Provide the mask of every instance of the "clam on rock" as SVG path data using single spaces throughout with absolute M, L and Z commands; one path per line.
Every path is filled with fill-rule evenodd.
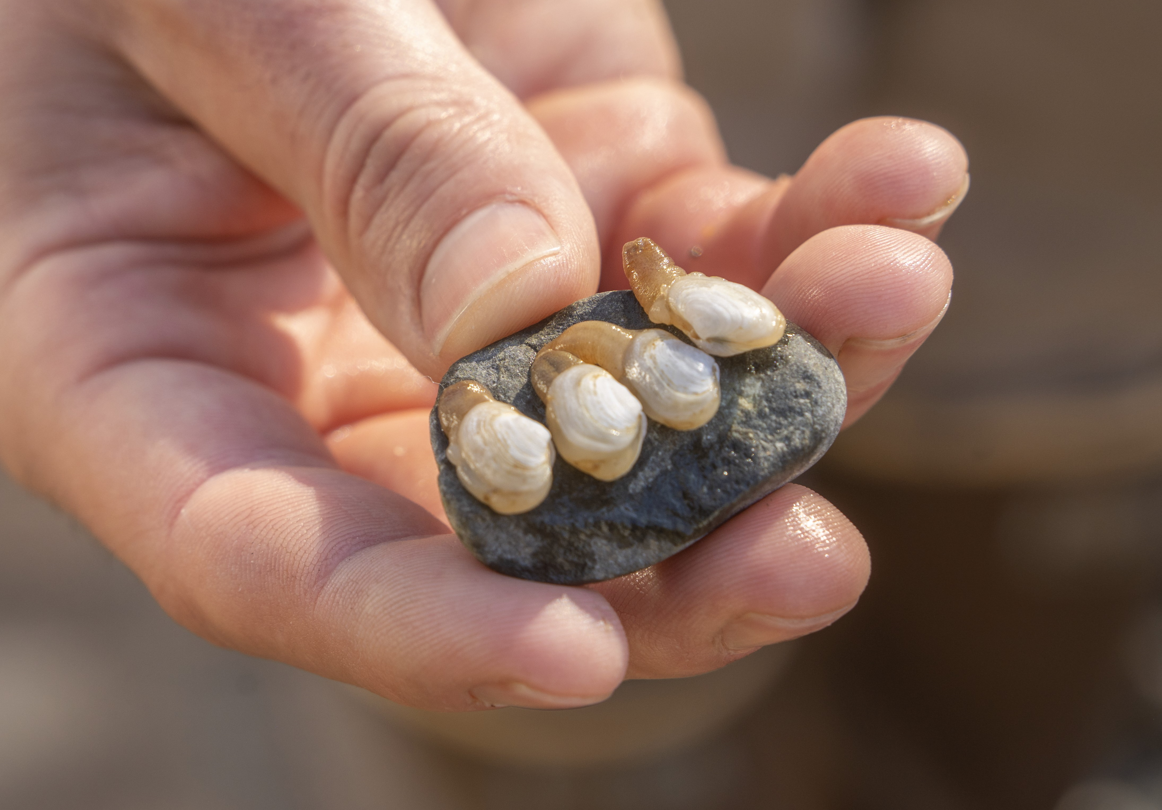
M 846 409 L 845 383 L 837 363 L 819 342 L 790 322 L 775 344 L 718 359 L 721 401 L 712 419 L 694 430 L 676 430 L 650 419 L 636 464 L 615 481 L 600 481 L 556 457 L 552 485 L 543 502 L 523 514 L 499 514 L 466 490 L 448 456 L 448 442 L 435 408 L 431 417 L 431 437 L 439 469 L 439 484 L 448 520 L 460 539 L 483 563 L 503 574 L 557 584 L 578 584 L 609 579 L 653 565 L 691 545 L 737 513 L 802 473 L 820 458 L 837 435 Z M 480 382 L 498 400 L 545 425 L 545 406 L 529 378 L 534 357 L 572 325 L 589 320 L 605 321 L 628 330 L 656 329 L 631 291 L 605 292 L 578 302 L 538 324 L 464 358 L 451 367 L 441 383 L 442 390 L 467 379 Z M 662 326 L 681 341 L 692 342 L 675 327 Z

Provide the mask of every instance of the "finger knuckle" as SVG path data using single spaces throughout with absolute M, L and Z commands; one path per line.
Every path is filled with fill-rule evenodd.
M 506 146 L 494 134 L 501 113 L 487 101 L 451 92 L 445 87 L 420 88 L 409 82 L 379 84 L 356 100 L 340 118 L 328 142 L 323 183 L 329 218 L 339 227 L 346 242 L 368 251 L 381 251 L 390 246 L 397 257 L 402 248 L 433 243 L 438 234 L 425 232 L 437 218 L 425 216 L 431 206 L 438 205 L 443 191 L 460 188 L 466 174 L 476 166 L 487 165 L 499 148 Z

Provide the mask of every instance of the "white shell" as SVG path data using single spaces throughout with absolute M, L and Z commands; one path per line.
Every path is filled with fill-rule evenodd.
M 463 418 L 449 444 L 446 456 L 456 468 L 459 479 L 468 491 L 500 514 L 517 514 L 528 511 L 541 503 L 547 495 L 552 483 L 552 467 L 555 455 L 550 433 L 543 425 L 522 414 L 510 405 L 495 401 L 486 401 L 472 407 Z
M 785 320 L 770 300 L 745 286 L 716 277 L 708 277 L 698 273 L 690 273 L 673 282 L 651 307 L 650 318 L 659 323 L 671 323 L 687 334 L 697 346 L 710 354 L 725 357 L 772 345 L 782 337 L 785 329 Z
M 720 401 L 719 368 L 714 359 L 704 352 L 685 343 L 664 330 L 650 329 L 638 333 L 625 355 L 625 378 L 641 401 L 647 416 L 677 430 L 690 430 L 702 426 L 712 418 L 717 411 Z
M 600 480 L 611 481 L 623 476 L 631 469 L 640 452 L 647 426 L 647 419 L 641 404 L 630 391 L 605 370 L 591 364 L 580 364 L 567 369 L 555 378 L 548 389 L 546 403 L 546 418 L 558 451 L 567 462 Z

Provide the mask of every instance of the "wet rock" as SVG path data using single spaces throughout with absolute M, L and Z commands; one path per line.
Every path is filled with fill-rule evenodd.
M 729 518 L 803 472 L 822 456 L 838 433 L 846 407 L 845 382 L 836 362 L 820 343 L 792 323 L 776 345 L 729 358 L 717 358 L 721 373 L 722 402 L 716 415 L 703 428 L 679 432 L 652 421 L 639 460 L 626 476 L 614 482 L 599 481 L 556 459 L 553 483 L 545 502 L 521 515 L 498 515 L 464 489 L 446 455 L 448 443 L 433 409 L 430 432 L 439 468 L 439 487 L 450 523 L 465 545 L 486 565 L 506 575 L 562 584 L 578 584 L 609 579 L 655 564 L 697 541 Z M 633 329 L 655 328 L 628 290 L 600 294 L 572 305 L 543 322 L 470 355 L 453 365 L 442 381 L 441 388 L 469 378 L 485 384 L 495 397 L 543 423 L 544 407 L 529 383 L 529 368 L 538 350 L 572 324 L 585 320 L 604 320 Z

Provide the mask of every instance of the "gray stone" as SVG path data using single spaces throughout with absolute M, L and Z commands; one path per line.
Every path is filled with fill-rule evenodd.
M 776 346 L 718 360 L 721 372 L 722 403 L 716 416 L 702 428 L 682 433 L 651 421 L 639 460 L 629 474 L 615 482 L 601 482 L 556 459 L 553 486 L 546 500 L 527 514 L 499 515 L 465 491 L 445 453 L 448 443 L 433 409 L 430 422 L 442 498 L 452 528 L 480 560 L 501 574 L 560 584 L 579 584 L 609 579 L 650 566 L 686 548 L 734 515 L 805 471 L 823 455 L 838 433 L 846 407 L 846 385 L 836 362 L 819 342 L 791 323 L 786 335 Z M 654 327 L 629 291 L 602 293 L 570 306 L 541 323 L 479 351 L 454 364 L 442 380 L 442 388 L 469 378 L 483 383 L 497 397 L 544 424 L 544 406 L 529 384 L 528 371 L 537 351 L 571 325 L 582 320 L 603 320 L 634 329 Z

